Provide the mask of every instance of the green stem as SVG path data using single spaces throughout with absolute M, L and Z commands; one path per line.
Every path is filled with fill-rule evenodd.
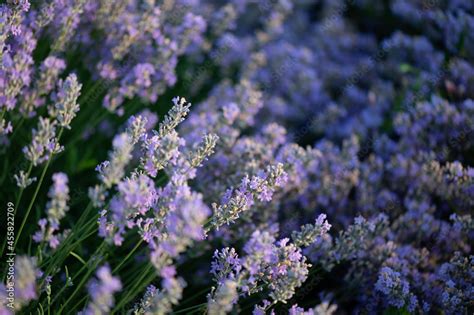
M 83 241 L 91 236 L 96 233 L 96 228 L 94 225 L 94 228 L 90 231 L 84 231 L 84 233 L 80 233 L 81 235 L 84 234 L 86 235 L 79 239 L 74 243 L 70 244 L 72 242 L 73 238 L 69 239 L 68 243 L 62 246 L 57 252 L 66 252 L 68 253 L 76 249 L 76 247 L 80 245 Z M 48 261 L 48 266 L 45 273 L 46 275 L 50 275 L 54 268 L 62 263 L 67 257 L 67 256 L 68 255 L 64 256 L 55 256 L 52 260 Z
M 15 249 L 17 243 L 20 238 L 22 231 L 27 220 L 30 212 L 33 206 L 37 196 L 40 189 L 46 173 L 51 161 L 52 157 L 53 156 L 51 156 L 44 168 L 41 174 L 40 179 L 37 186 L 29 205 L 25 215 L 20 226 L 18 233 L 13 246 L 13 249 Z
M 64 309 L 79 291 L 87 281 L 92 273 L 95 271 L 95 267 L 103 260 L 101 258 L 97 258 L 93 265 L 89 268 L 87 272 L 83 277 L 78 285 L 74 291 L 69 297 L 66 301 L 61 307 L 57 313 L 62 314 L 63 309 Z M 103 242 L 96 251 L 99 255 L 101 253 L 104 246 L 105 242 Z M 97 257 L 94 254 L 89 260 L 90 262 L 92 258 Z
M 76 229 L 81 229 L 81 227 L 84 221 L 93 207 L 91 202 L 90 201 L 88 205 L 86 208 L 82 213 L 77 223 L 73 228 L 66 238 L 60 245 L 60 246 L 55 252 L 55 253 L 59 253 L 75 239 L 76 239 L 76 236 L 81 235 L 88 234 L 86 233 L 82 233 L 85 231 L 79 230 Z M 42 266 L 43 269 L 46 263 L 51 261 L 56 262 L 57 255 L 52 255 L 54 256 L 49 256 L 49 259 L 45 259 L 44 263 Z M 87 223 L 84 228 L 86 229 L 90 226 Z M 51 265 L 58 265 L 55 263 Z M 50 274 L 47 271 L 46 274 Z M 87 235 L 86 237 L 90 236 L 91 235 Z
M 15 249 L 17 243 L 20 238 L 22 231 L 27 220 L 30 212 L 33 206 L 40 189 L 46 173 L 53 158 L 54 154 L 51 154 L 41 174 L 40 179 L 37 186 L 32 199 L 31 200 L 26 213 L 21 224 L 13 246 L 13 249 Z M 63 130 L 62 126 L 58 134 L 57 141 L 59 142 L 60 139 L 64 129 Z
M 180 306 L 187 304 L 192 301 L 197 297 L 202 294 L 209 291 L 209 290 L 210 289 L 206 288 L 202 290 L 201 290 L 189 297 L 185 299 L 180 302 Z
M 114 273 L 118 271 L 123 265 L 133 254 L 139 247 L 143 242 L 143 241 L 142 237 L 140 240 L 135 246 L 121 262 L 113 269 L 112 273 Z
M 127 303 L 129 302 L 130 298 L 134 297 L 129 295 L 134 294 L 141 291 L 140 290 L 141 285 L 142 286 L 146 286 L 157 276 L 154 270 L 152 270 L 152 274 L 148 275 L 149 271 L 154 268 L 152 264 L 148 264 L 146 268 L 143 272 L 141 276 L 137 279 L 136 283 L 128 290 L 127 291 L 126 295 L 122 298 L 121 298 L 119 303 L 117 304 L 112 313 L 116 312 Z
M 90 296 L 86 295 L 76 303 L 71 309 L 71 311 L 73 311 L 81 304 L 85 302 L 87 302 L 87 300 L 89 297 Z
M 89 264 L 91 263 L 93 258 L 97 256 L 102 249 L 105 244 L 105 242 L 103 242 L 90 257 L 87 262 L 83 262 L 83 265 L 76 274 L 73 278 L 72 280 L 73 284 L 78 277 L 80 273 L 81 274 L 84 269 L 88 268 Z M 66 288 L 65 286 L 63 287 L 62 287 L 60 291 L 56 293 L 56 295 L 51 304 L 54 304 L 59 297 L 60 297 L 62 293 Z M 70 254 L 72 255 L 72 251 Z
M 19 121 L 17 125 L 15 126 L 12 134 L 9 139 L 11 143 L 14 143 L 14 139 L 20 129 L 20 128 L 24 122 L 25 121 L 25 117 L 22 116 Z
M 203 307 L 207 306 L 207 303 L 204 303 L 196 305 L 190 307 L 173 312 L 172 314 L 177 314 L 190 311 L 191 310 L 195 310 L 201 308 L 205 308 Z
M 86 265 L 86 263 L 83 259 L 83 258 L 79 256 L 79 255 L 72 251 L 71 250 L 70 255 L 72 255 L 74 257 L 84 265 Z
M 93 208 L 92 203 L 90 200 L 86 208 L 83 212 L 79 218 L 79 219 L 75 225 L 74 227 L 73 225 L 73 232 L 77 226 L 80 229 L 89 214 L 89 213 Z
M 17 213 L 17 209 L 19 208 L 19 203 L 21 200 L 24 190 L 23 186 L 20 190 L 19 195 L 18 195 L 14 205 L 15 207 L 13 216 L 15 217 Z M 0 256 L 3 256 L 4 251 L 6 244 L 7 239 L 5 238 L 0 252 Z M 34 164 L 30 163 L 27 172 L 27 177 L 28 179 L 32 170 L 33 165 Z M 16 240 L 19 238 L 17 237 L 15 241 L 15 245 L 16 244 Z
M 6 108 L 5 106 L 0 114 L 0 123 L 2 123 L 2 121 L 6 112 Z
M 64 261 L 69 255 L 63 255 L 58 257 L 57 254 L 64 252 L 69 253 L 75 250 L 77 246 L 79 246 L 84 240 L 88 238 L 92 235 L 96 233 L 95 227 L 92 231 L 81 238 L 71 245 L 65 244 L 66 239 L 55 252 L 53 256 L 48 261 L 47 259 L 48 264 L 44 263 L 41 267 L 41 269 L 45 270 L 44 266 L 48 266 L 44 274 L 49 276 L 57 266 L 62 265 Z M 73 279 L 73 283 L 85 267 L 87 267 L 87 262 L 85 266 L 84 264 L 79 271 Z M 44 287 L 44 278 L 38 287 Z M 56 294 L 56 297 L 60 296 L 60 293 L 66 288 L 62 288 L 61 291 Z M 33 309 L 39 303 L 39 299 L 35 303 Z M 73 238 L 69 238 L 69 243 L 70 243 Z
M 25 188 L 21 187 L 23 188 L 20 188 L 20 192 L 18 196 L 17 197 L 15 204 L 16 208 L 15 206 L 14 214 L 16 215 L 17 210 L 23 194 Z M 26 173 L 26 178 L 29 178 L 30 175 L 33 167 L 33 163 L 30 163 L 28 169 Z

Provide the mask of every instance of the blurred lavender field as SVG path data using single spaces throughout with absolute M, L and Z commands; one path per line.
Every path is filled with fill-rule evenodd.
M 474 2 L 470 0 L 94 0 L 5 0 L 0 5 L 0 192 L 1 209 L 0 314 L 255 314 L 324 315 L 339 314 L 474 314 L 474 221 Z

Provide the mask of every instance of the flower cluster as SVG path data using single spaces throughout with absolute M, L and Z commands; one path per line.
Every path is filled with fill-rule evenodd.
M 60 153 L 64 148 L 59 143 L 60 138 L 64 128 L 69 130 L 71 122 L 79 110 L 79 106 L 77 100 L 80 94 L 81 86 L 78 82 L 76 74 L 72 74 L 67 77 L 65 81 L 60 80 L 58 83 L 58 89 L 57 94 L 52 97 L 57 104 L 48 108 L 49 113 L 49 117 L 39 117 L 38 126 L 32 130 L 32 138 L 31 143 L 23 148 L 23 152 L 26 158 L 31 164 L 31 166 L 36 166 L 52 159 L 53 155 Z M 19 175 L 15 175 L 18 186 L 24 188 L 30 184 L 36 178 L 29 178 L 31 167 L 25 175 L 25 171 L 20 171 Z
M 212 0 L 52 0 L 48 1 L 8 0 L 0 5 L 0 192 L 8 202 L 7 238 L 0 243 L 0 254 L 17 253 L 15 267 L 1 263 L 0 312 L 109 314 L 229 313 L 278 314 L 332 314 L 336 312 L 370 314 L 473 314 L 474 146 L 474 6 L 471 1 L 389 0 L 385 1 L 303 0 L 222 1 Z M 16 301 L 8 307 L 9 288 L 14 280 Z M 50 192 L 44 186 L 52 176 Z
M 271 231 L 255 231 L 244 248 L 246 256 L 239 258 L 234 249 L 225 248 L 221 251 L 215 251 L 211 271 L 215 278 L 217 285 L 208 296 L 208 308 L 212 314 L 223 314 L 232 311 L 232 305 L 236 304 L 240 296 L 250 295 L 263 290 L 269 290 L 268 297 L 272 299 L 274 303 L 281 302 L 285 303 L 295 294 L 295 290 L 306 280 L 311 266 L 301 252 L 301 248 L 293 244 L 286 238 L 276 241 Z
M 234 248 L 225 248 L 220 251 L 216 250 L 213 257 L 214 259 L 211 265 L 211 272 L 217 285 L 208 296 L 208 307 L 211 314 L 224 314 L 232 311 L 232 305 L 236 304 L 240 296 L 250 295 L 262 291 L 268 291 L 268 296 L 273 302 L 265 301 L 263 310 L 274 304 L 281 302 L 286 303 L 295 294 L 295 290 L 302 285 L 307 278 L 311 267 L 302 252 L 302 246 L 306 247 L 316 242 L 317 238 L 326 235 L 330 228 L 329 224 L 324 220 L 326 216 L 322 214 L 316 219 L 316 224 L 303 226 L 300 231 L 294 233 L 295 243 L 289 243 L 290 239 L 286 238 L 276 241 L 275 237 L 276 231 L 272 229 L 265 231 L 256 230 L 243 248 L 245 256 L 239 258 Z M 262 311 L 260 307 L 255 309 Z
M 222 225 L 231 223 L 239 218 L 240 213 L 245 211 L 254 205 L 255 202 L 267 202 L 272 200 L 273 193 L 277 187 L 281 187 L 286 181 L 286 174 L 283 168 L 283 164 L 280 164 L 269 166 L 266 171 L 262 171 L 258 174 L 251 177 L 251 179 L 247 174 L 241 181 L 241 183 L 237 189 L 228 189 L 222 198 L 220 205 L 213 203 L 214 213 L 211 225 L 217 229 Z
M 47 218 L 40 219 L 38 223 L 40 230 L 33 237 L 34 242 L 47 242 L 52 249 L 57 248 L 62 239 L 67 235 L 67 231 L 59 234 L 54 232 L 59 231 L 60 220 L 64 218 L 69 208 L 68 205 L 69 196 L 68 179 L 67 175 L 63 173 L 55 173 L 53 176 L 54 183 L 49 192 L 50 201 L 47 205 Z

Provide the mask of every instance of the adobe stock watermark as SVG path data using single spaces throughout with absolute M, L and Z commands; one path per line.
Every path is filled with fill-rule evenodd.
M 6 254 L 7 260 L 7 274 L 5 286 L 6 292 L 6 301 L 5 305 L 13 310 L 14 310 L 15 298 L 15 254 L 14 250 L 15 238 L 15 219 L 14 215 L 15 209 L 15 205 L 11 202 L 7 202 L 7 209 L 6 213 L 7 231 L 6 240 L 7 250 Z

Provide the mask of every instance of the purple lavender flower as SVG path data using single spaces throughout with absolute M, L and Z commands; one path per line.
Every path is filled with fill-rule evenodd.
M 91 280 L 88 285 L 88 290 L 91 300 L 88 305 L 82 313 L 85 315 L 100 314 L 105 314 L 109 313 L 111 309 L 114 305 L 114 300 L 113 295 L 118 292 L 122 289 L 122 285 L 120 280 L 116 277 L 112 276 L 110 269 L 107 265 L 98 268 L 96 275 L 97 279 Z
M 42 63 L 39 69 L 39 77 L 34 82 L 34 84 L 24 97 L 21 104 L 21 111 L 26 115 L 31 116 L 35 114 L 35 109 L 46 104 L 46 97 L 54 88 L 57 80 L 60 74 L 66 67 L 64 60 L 61 59 L 54 56 L 48 56 Z M 80 88 L 79 84 L 76 88 Z
M 319 238 L 325 234 L 330 230 L 331 226 L 326 220 L 326 215 L 321 213 L 316 220 L 314 225 L 310 224 L 305 225 L 301 227 L 301 231 L 299 232 L 293 231 L 292 238 L 296 246 L 308 246 Z
M 130 259 L 149 260 L 162 280 L 149 285 L 135 313 L 171 313 L 176 306 L 216 314 L 244 311 L 249 301 L 255 304 L 254 314 L 275 313 L 283 309 L 292 314 L 333 314 L 338 304 L 342 312 L 368 313 L 395 312 L 464 314 L 472 310 L 472 259 L 474 172 L 472 165 L 474 98 L 474 5 L 469 1 L 390 0 L 382 4 L 369 1 L 232 1 L 228 3 L 210 0 L 124 1 L 56 0 L 32 4 L 27 0 L 9 0 L 0 5 L 0 155 L 16 152 L 20 145 L 30 168 L 19 167 L 14 177 L 23 194 L 41 198 L 43 179 L 34 193 L 24 189 L 36 180 L 36 166 L 46 162 L 58 170 L 64 161 L 52 157 L 64 149 L 68 162 L 75 154 L 67 147 L 82 135 L 89 145 L 97 145 L 96 131 L 113 140 L 107 159 L 96 167 L 99 182 L 88 191 L 98 215 L 98 235 L 110 244 L 125 245 L 139 238 L 149 247 Z M 28 248 L 21 241 L 16 245 L 19 252 L 31 251 L 51 274 L 64 269 L 61 243 L 68 232 L 59 227 L 67 214 L 69 203 L 69 183 L 65 173 L 54 173 L 46 210 L 32 239 L 44 245 Z M 38 288 L 35 259 L 17 257 L 25 277 L 14 310 L 19 311 L 36 297 L 40 308 L 60 306 L 68 290 L 56 290 L 46 278 Z M 118 310 L 113 310 L 113 295 L 122 288 L 107 266 L 98 268 L 98 278 L 89 282 L 91 301 L 84 313 L 121 312 L 136 296 L 136 291 L 124 294 Z M 81 86 L 78 77 L 86 79 L 84 105 L 93 107 L 100 103 L 120 117 L 109 117 L 94 126 L 84 116 L 66 135 L 68 141 L 63 149 L 58 138 L 78 114 Z M 319 268 L 325 269 L 318 287 L 327 288 L 325 279 L 339 279 L 329 287 L 336 292 L 351 292 L 331 298 L 322 297 L 310 308 L 297 293 Z M 210 285 L 203 268 L 202 259 L 210 254 L 210 243 L 223 247 L 215 252 L 210 267 L 215 282 L 208 289 L 207 304 L 192 306 L 179 271 L 193 281 L 190 290 Z M 171 93 L 174 86 L 199 103 L 191 109 L 185 98 L 175 97 L 170 111 L 157 126 L 162 96 Z M 86 171 L 96 147 L 78 155 L 76 171 Z M 10 156 L 0 158 L 6 176 L 14 166 Z M 70 244 L 84 255 L 89 252 L 72 238 Z M 83 307 L 73 298 L 62 307 Z M 140 277 L 126 280 L 132 290 Z M 74 236 L 86 227 L 74 226 Z M 71 274 L 79 264 L 68 264 Z M 18 127 L 34 126 L 32 132 Z
M 56 173 L 52 175 L 54 183 L 48 194 L 50 200 L 47 205 L 47 218 L 40 219 L 38 223 L 40 230 L 33 235 L 33 240 L 36 242 L 48 242 L 51 249 L 56 249 L 60 243 L 61 240 L 67 235 L 68 231 L 62 233 L 58 233 L 60 220 L 65 217 L 66 213 L 69 209 L 68 205 L 69 197 L 68 178 L 66 174 L 62 173 Z
M 39 277 L 39 271 L 37 268 L 37 262 L 36 257 L 21 256 L 17 256 L 14 259 L 14 273 L 15 275 L 14 279 L 10 279 L 4 284 L 0 284 L 0 295 L 2 298 L 2 302 L 0 306 L 0 312 L 3 314 L 13 314 L 29 304 L 31 300 L 36 300 L 39 296 L 38 287 L 36 282 Z M 10 298 L 11 300 L 7 299 L 3 300 L 4 296 Z M 8 292 L 14 292 L 14 296 L 13 296 Z
M 51 156 L 60 152 L 64 149 L 59 145 L 56 133 L 56 122 L 52 121 L 48 118 L 40 117 L 37 129 L 33 129 L 32 134 L 32 142 L 27 146 L 22 149 L 25 154 L 27 159 L 35 166 L 42 163 L 47 160 L 51 158 Z
M 402 278 L 401 277 L 400 273 L 395 271 L 388 267 L 383 267 L 380 271 L 378 280 L 375 285 L 375 290 L 382 293 L 386 298 L 388 304 L 394 306 L 399 309 L 407 306 L 408 312 L 413 312 L 417 306 L 418 302 L 417 300 L 410 291 L 409 283 Z
M 161 276 L 163 277 L 162 285 L 163 289 L 160 290 L 153 286 L 149 286 L 145 294 L 140 303 L 134 308 L 136 313 L 144 313 L 165 314 L 171 312 L 173 305 L 177 305 L 182 296 L 183 290 L 186 284 L 182 278 L 176 278 L 176 269 L 172 266 L 164 266 L 161 272 Z
M 224 224 L 228 224 L 239 218 L 240 213 L 247 210 L 258 200 L 262 202 L 271 200 L 273 193 L 277 187 L 283 186 L 286 181 L 286 174 L 283 168 L 283 164 L 280 164 L 269 166 L 265 172 L 261 171 L 258 175 L 254 176 L 250 179 L 248 175 L 242 179 L 240 186 L 236 189 L 229 190 L 224 197 L 221 205 L 213 204 L 214 212 L 212 225 L 217 229 Z

